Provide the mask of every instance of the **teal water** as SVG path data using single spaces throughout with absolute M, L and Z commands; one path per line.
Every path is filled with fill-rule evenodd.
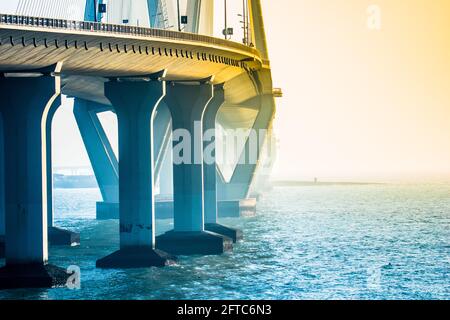
M 378 185 L 277 187 L 262 198 L 258 204 L 258 217 L 242 219 L 224 219 L 221 223 L 243 229 L 246 240 L 236 245 L 232 253 L 220 256 L 202 257 L 181 257 L 176 266 L 136 270 L 97 270 L 94 261 L 118 249 L 118 221 L 95 221 L 95 201 L 101 199 L 98 190 L 55 190 L 56 225 L 81 232 L 82 245 L 71 248 L 50 247 L 50 262 L 59 266 L 78 265 L 81 270 L 81 290 L 63 288 L 43 290 L 22 290 L 0 291 L 0 298 L 55 299 L 450 299 L 450 184 L 432 184 L 427 185 Z M 158 221 L 157 234 L 171 229 L 171 221 Z

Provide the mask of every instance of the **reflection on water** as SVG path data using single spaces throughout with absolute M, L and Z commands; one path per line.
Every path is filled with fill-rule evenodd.
M 118 221 L 95 221 L 95 202 L 101 198 L 98 190 L 55 190 L 56 225 L 81 232 L 81 246 L 73 248 L 50 247 L 50 262 L 65 267 L 76 265 L 81 268 L 81 289 L 19 290 L 0 292 L 0 298 L 61 299 L 345 299 L 450 299 L 450 185 L 362 185 L 358 186 L 324 186 L 278 187 L 263 197 L 258 204 L 258 216 L 244 219 L 224 219 L 222 223 L 243 229 L 246 240 L 236 245 L 232 253 L 214 257 L 182 257 L 177 265 L 160 269 L 156 268 L 135 270 L 97 270 L 94 261 L 118 249 Z M 158 221 L 157 234 L 172 228 L 172 221 Z

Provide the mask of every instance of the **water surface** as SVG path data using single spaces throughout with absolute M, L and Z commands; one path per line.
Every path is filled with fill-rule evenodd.
M 246 240 L 235 245 L 234 252 L 220 256 L 196 257 L 181 257 L 176 266 L 135 270 L 100 270 L 95 268 L 95 260 L 118 249 L 118 221 L 95 221 L 95 202 L 101 198 L 97 189 L 55 190 L 56 225 L 81 232 L 81 246 L 72 248 L 50 247 L 50 262 L 59 266 L 78 265 L 81 270 L 81 290 L 57 289 L 0 291 L 0 298 L 55 299 L 450 299 L 450 184 L 432 184 L 427 185 L 355 185 L 276 187 L 259 200 L 257 217 L 242 219 L 223 219 L 220 223 L 243 229 Z M 171 229 L 172 221 L 157 222 L 157 234 Z

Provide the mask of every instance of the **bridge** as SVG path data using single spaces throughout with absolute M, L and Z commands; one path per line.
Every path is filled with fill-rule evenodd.
M 254 208 L 257 196 L 266 182 L 272 159 L 263 152 L 272 142 L 272 123 L 275 113 L 274 98 L 282 93 L 273 89 L 260 0 L 243 1 L 244 36 L 242 43 L 220 38 L 212 35 L 214 0 L 188 0 L 183 18 L 173 15 L 173 2 L 164 0 L 134 1 L 125 16 L 123 0 L 99 1 L 63 0 L 59 6 L 48 6 L 48 0 L 19 0 L 15 8 L 0 8 L 0 248 L 7 264 L 0 270 L 0 288 L 23 287 L 49 287 L 65 283 L 68 275 L 62 268 L 48 264 L 48 243 L 55 245 L 74 245 L 80 242 L 79 234 L 53 226 L 51 126 L 53 116 L 61 104 L 61 94 L 75 98 L 74 114 L 103 198 L 97 205 L 97 218 L 120 219 L 120 249 L 97 261 L 98 268 L 135 268 L 170 265 L 178 255 L 220 254 L 231 249 L 242 237 L 242 232 L 219 224 L 217 218 L 220 213 L 239 216 L 242 209 Z M 249 133 L 242 148 L 233 155 L 237 160 L 227 178 L 213 151 L 213 161 L 205 161 L 207 149 L 220 143 L 218 138 L 206 141 L 203 132 L 246 127 L 264 133 L 256 135 L 256 161 L 246 161 L 255 141 Z M 117 159 L 97 115 L 106 111 L 115 112 L 118 122 L 119 154 Z M 158 211 L 164 205 L 169 206 L 174 222 L 173 230 L 155 238 L 154 222 Z M 189 133 L 188 142 L 195 150 L 181 163 L 174 161 L 177 129 Z M 169 194 L 170 199 L 163 202 L 154 200 Z M 181 21 L 185 22 L 184 30 L 180 31 Z

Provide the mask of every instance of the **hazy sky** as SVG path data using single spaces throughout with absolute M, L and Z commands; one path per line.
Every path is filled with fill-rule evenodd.
M 385 0 L 381 1 L 349 0 L 263 0 L 265 20 L 275 86 L 283 88 L 284 98 L 278 101 L 276 131 L 280 140 L 278 158 L 274 174 L 278 177 L 310 179 L 315 176 L 326 179 L 365 179 L 378 180 L 450 178 L 450 0 Z M 372 31 L 367 26 L 367 7 L 375 3 L 381 10 L 381 31 Z
M 444 0 L 296 0 L 262 0 L 275 87 L 283 88 L 284 98 L 277 100 L 276 132 L 279 140 L 278 158 L 274 172 L 274 178 L 361 180 L 434 179 L 450 179 L 450 1 Z M 66 104 L 56 115 L 54 126 L 54 162 L 56 166 L 87 165 L 88 161 L 72 115 L 70 104 Z M 381 31 L 370 30 L 367 25 L 367 8 L 374 3 L 381 9 Z M 109 116 L 107 131 L 113 132 L 114 123 Z

